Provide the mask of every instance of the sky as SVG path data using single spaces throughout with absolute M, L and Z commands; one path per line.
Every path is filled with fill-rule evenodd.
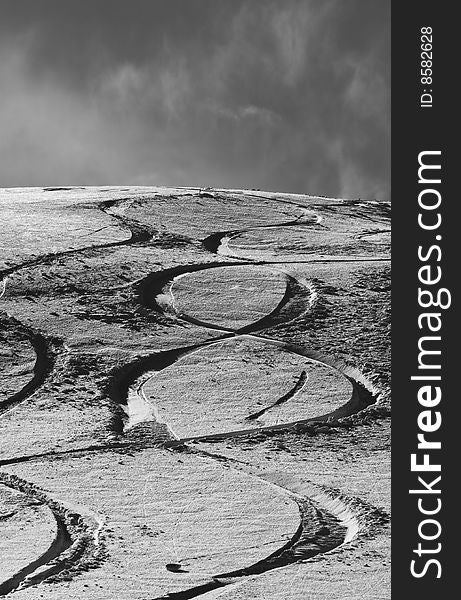
M 117 185 L 156 185 L 246 188 L 357 198 L 390 200 L 390 0 L 0 0 L 0 186 Z

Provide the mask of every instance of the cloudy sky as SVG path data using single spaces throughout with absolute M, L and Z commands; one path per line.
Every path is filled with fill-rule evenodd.
M 351 197 L 390 199 L 390 0 L 0 0 L 0 186 L 97 185 L 130 184 L 241 187 Z

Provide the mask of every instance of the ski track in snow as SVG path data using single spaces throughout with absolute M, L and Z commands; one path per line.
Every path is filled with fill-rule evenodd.
M 284 430 L 297 424 L 346 416 L 362 409 L 376 400 L 377 390 L 361 373 L 307 348 L 266 337 L 263 332 L 290 299 L 289 288 L 290 279 L 306 291 L 308 299 L 303 311 L 308 311 L 316 300 L 317 293 L 306 280 L 293 278 L 286 270 L 286 262 L 266 261 L 235 255 L 229 245 L 234 238 L 250 231 L 282 227 L 319 225 L 325 218 L 295 201 L 278 199 L 273 195 L 261 197 L 295 207 L 301 214 L 289 221 L 211 234 L 202 243 L 208 251 L 233 262 L 198 265 L 185 265 L 176 269 L 180 271 L 174 278 L 165 271 L 165 281 L 157 285 L 167 284 L 166 294 L 169 298 L 169 307 L 160 306 L 155 297 L 148 297 L 151 291 L 150 278 L 138 279 L 125 285 L 135 285 L 144 291 L 144 298 L 155 310 L 166 309 L 179 319 L 216 332 L 220 335 L 195 346 L 176 349 L 177 355 L 165 366 L 156 369 L 148 368 L 130 383 L 123 408 L 126 412 L 125 433 L 145 421 L 165 424 L 170 438 L 166 445 L 173 451 L 186 448 L 200 458 L 223 460 L 218 456 L 186 444 L 203 440 L 222 440 L 238 436 L 246 436 L 263 431 Z M 353 391 L 349 402 L 326 415 L 273 426 L 248 428 L 227 432 L 181 438 L 168 423 L 161 422 L 157 407 L 148 400 L 143 388 L 150 379 L 185 356 L 225 341 L 223 340 L 252 339 L 307 359 L 306 364 L 318 363 L 337 370 L 352 383 Z M 300 525 L 289 542 L 268 557 L 234 572 L 217 574 L 206 584 L 157 598 L 184 600 L 201 596 L 215 599 L 230 586 L 240 585 L 247 575 L 259 574 L 317 555 L 334 551 L 351 541 L 360 531 L 359 520 L 343 497 L 313 484 L 308 495 L 288 489 L 267 480 L 254 469 L 243 469 L 246 476 L 255 477 L 268 486 L 283 490 L 291 500 L 298 504 L 300 512 Z M 287 293 L 272 313 L 239 330 L 201 321 L 179 311 L 174 295 L 175 282 L 203 269 L 254 266 L 273 269 L 277 265 L 287 280 Z M 73 565 L 78 565 L 83 556 L 100 553 L 100 535 L 104 522 L 100 516 L 83 507 L 62 505 L 47 496 L 33 485 L 14 476 L 0 472 L 0 483 L 37 499 L 50 507 L 57 524 L 56 538 L 48 549 L 32 563 L 0 585 L 0 596 L 37 584 Z M 1 284 L 0 299 L 6 294 L 8 277 L 21 269 L 86 252 L 136 244 L 148 244 L 156 232 L 152 228 L 112 210 L 118 201 L 111 200 L 99 203 L 98 207 L 131 233 L 127 240 L 42 255 L 0 272 Z M 56 355 L 66 349 L 65 345 L 46 338 L 31 328 L 15 322 L 29 338 L 37 356 L 32 379 L 2 405 L 0 416 L 31 397 L 43 384 L 53 369 Z M 261 414 L 279 404 L 288 401 L 300 391 L 309 375 L 304 370 L 294 388 L 261 410 Z M 321 520 L 329 523 L 328 534 L 312 535 L 309 531 L 313 508 Z M 387 260 L 382 258 L 322 259 L 292 263 L 331 262 L 348 260 L 362 262 Z M 96 451 L 109 448 L 96 446 L 69 451 L 68 454 Z M 2 461 L 0 464 L 12 464 L 36 459 L 32 456 Z M 79 527 L 70 526 L 77 519 Z M 168 356 L 176 351 L 169 349 Z M 242 472 L 242 467 L 232 467 Z M 278 324 L 289 321 L 278 320 Z

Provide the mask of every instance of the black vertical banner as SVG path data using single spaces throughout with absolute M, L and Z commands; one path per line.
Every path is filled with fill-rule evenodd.
M 393 598 L 443 599 L 452 597 L 456 581 L 454 572 L 458 519 L 450 516 L 458 502 L 454 486 L 461 434 L 454 430 L 458 421 L 455 411 L 459 402 L 459 386 L 455 386 L 455 373 L 459 371 L 457 338 L 460 327 L 456 324 L 457 294 L 461 235 L 459 231 L 459 194 L 455 188 L 457 148 L 453 140 L 460 124 L 454 110 L 458 85 L 456 18 L 454 14 L 454 3 L 422 0 L 416 2 L 394 2 L 392 18 L 392 119 L 393 241 L 393 501 L 393 535 L 392 590 Z

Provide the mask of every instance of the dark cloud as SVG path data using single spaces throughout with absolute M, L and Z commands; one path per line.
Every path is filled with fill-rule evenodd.
M 199 185 L 260 188 L 331 195 L 389 198 L 390 1 L 382 0 L 96 0 L 3 0 L 0 27 L 0 79 L 3 85 L 0 100 L 0 185 L 122 184 Z

